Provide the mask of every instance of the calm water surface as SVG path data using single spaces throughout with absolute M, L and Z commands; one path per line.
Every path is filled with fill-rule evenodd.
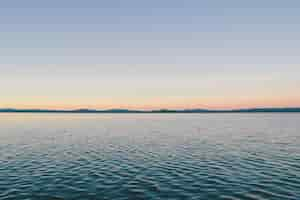
M 269 199 L 280 200 L 287 199 L 300 200 L 300 114 L 116 114 L 0 114 L 0 199 L 24 200 L 28 199 L 45 200 L 64 199 L 68 200 L 127 199 L 211 199 L 215 200 L 222 199 Z

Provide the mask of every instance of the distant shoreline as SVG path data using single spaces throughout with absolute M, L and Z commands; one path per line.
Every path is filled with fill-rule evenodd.
M 154 110 L 140 110 L 118 109 L 100 110 L 84 109 L 68 110 L 64 110 L 30 109 L 13 109 L 9 108 L 7 109 L 0 109 L 0 113 L 76 113 L 74 114 L 79 113 L 86 114 L 90 113 L 101 114 L 109 113 L 132 114 L 155 114 L 172 113 L 176 114 L 176 113 L 180 114 L 180 113 L 184 114 L 201 113 L 300 113 L 300 108 L 256 108 L 242 109 L 224 110 L 220 110 L 198 109 L 193 109 L 171 110 L 166 109 Z

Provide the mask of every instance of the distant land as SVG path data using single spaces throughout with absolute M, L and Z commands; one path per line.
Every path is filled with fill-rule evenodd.
M 147 110 L 141 110 L 119 109 L 109 109 L 105 110 L 87 109 L 64 110 L 40 109 L 24 109 L 4 108 L 0 109 L 0 113 L 282 113 L 289 112 L 287 113 L 296 112 L 300 112 L 300 107 L 297 107 L 293 108 L 251 108 L 241 109 L 221 110 L 199 109 L 183 109 L 175 110 L 169 109 Z

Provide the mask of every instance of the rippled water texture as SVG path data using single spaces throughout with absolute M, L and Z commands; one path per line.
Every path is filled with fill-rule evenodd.
M 64 199 L 85 200 L 108 199 L 227 199 L 287 199 L 300 200 L 300 114 L 141 114 L 79 114 L 75 115 L 67 114 L 0 114 L 0 199 L 24 200 L 29 199 L 45 200 Z

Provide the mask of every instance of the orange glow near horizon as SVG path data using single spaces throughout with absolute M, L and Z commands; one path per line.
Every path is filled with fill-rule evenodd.
M 97 109 L 101 110 L 108 109 L 134 109 L 143 110 L 166 109 L 194 109 L 198 108 L 209 109 L 235 109 L 246 108 L 269 107 L 300 107 L 300 98 L 294 99 L 289 98 L 281 99 L 239 99 L 235 101 L 231 100 L 221 99 L 206 99 L 197 99 L 193 100 L 189 99 L 185 100 L 184 99 L 178 100 L 157 100 L 149 102 L 145 101 L 143 102 L 122 104 L 117 102 L 111 101 L 102 101 L 102 104 L 82 103 L 72 103 L 68 104 L 54 103 L 48 102 L 43 104 L 31 103 L 24 104 L 12 103 L 9 104 L 0 102 L 0 108 L 32 109 L 63 109 L 67 110 L 84 108 L 89 109 Z

